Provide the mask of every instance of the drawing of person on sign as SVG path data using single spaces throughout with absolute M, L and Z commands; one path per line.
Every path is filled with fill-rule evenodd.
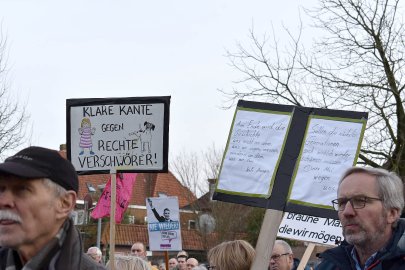
M 151 209 L 154 215 L 159 222 L 172 222 L 172 220 L 170 218 L 170 209 L 166 208 L 163 211 L 163 216 L 160 216 L 156 210 L 153 206 L 151 199 L 147 198 L 149 199 L 147 199 Z
M 79 145 L 82 149 L 79 155 L 83 155 L 85 149 L 89 149 L 89 153 L 94 156 L 94 152 L 92 150 L 92 137 L 95 133 L 95 128 L 93 127 L 92 129 L 91 124 L 91 123 L 89 118 L 83 118 L 81 122 L 81 126 L 78 130 L 78 131 L 80 135 L 80 141 Z

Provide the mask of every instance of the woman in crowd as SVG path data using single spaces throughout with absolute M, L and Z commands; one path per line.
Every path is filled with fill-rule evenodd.
M 208 253 L 208 261 L 209 263 L 208 270 L 249 270 L 252 263 L 255 255 L 255 251 L 253 247 L 247 242 L 243 240 L 236 240 L 224 242 L 212 248 Z

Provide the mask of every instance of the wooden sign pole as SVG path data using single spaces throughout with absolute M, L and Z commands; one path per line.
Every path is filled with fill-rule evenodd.
M 300 262 L 297 268 L 297 270 L 304 270 L 306 265 L 315 247 L 315 245 L 314 243 L 310 243 L 307 247 L 307 248 L 304 253 L 303 257 L 302 257 Z
M 115 222 L 116 202 L 116 172 L 115 168 L 110 170 L 111 178 L 111 188 L 110 215 L 110 257 L 109 255 L 110 262 L 110 266 L 111 270 L 115 270 L 115 256 L 114 258 L 115 250 Z
M 165 251 L 165 263 L 166 269 L 169 269 L 169 258 L 168 251 Z
M 254 259 L 253 263 L 250 269 L 253 270 L 259 270 L 268 269 L 271 253 L 273 249 L 274 243 L 276 239 L 278 229 L 281 223 L 283 215 L 282 211 L 270 209 L 267 209 L 264 218 L 259 235 L 258 240 L 256 247 L 256 255 Z

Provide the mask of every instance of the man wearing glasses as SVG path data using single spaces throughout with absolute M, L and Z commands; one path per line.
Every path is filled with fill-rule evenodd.
M 326 251 L 320 255 L 321 262 L 316 269 L 405 269 L 405 222 L 399 219 L 404 206 L 403 183 L 398 176 L 383 169 L 353 167 L 345 172 L 338 185 L 337 198 L 331 202 L 338 213 L 345 239 L 340 246 Z
M 90 257 L 95 261 L 100 264 L 102 264 L 102 254 L 101 250 L 97 247 L 95 246 L 93 246 L 89 248 L 86 254 Z
M 282 240 L 276 240 L 274 244 L 273 250 L 270 259 L 269 270 L 296 270 L 299 264 L 299 260 L 298 259 L 294 259 L 292 250 L 290 245 L 286 242 Z M 303 270 L 309 270 L 310 268 L 306 266 Z

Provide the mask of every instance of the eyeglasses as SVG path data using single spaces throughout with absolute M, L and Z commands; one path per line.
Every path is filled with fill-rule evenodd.
M 379 198 L 376 198 L 364 196 L 354 196 L 356 197 L 348 198 L 339 198 L 331 201 L 335 210 L 339 211 L 343 211 L 345 208 L 347 204 L 349 201 L 353 209 L 361 209 L 365 207 L 366 203 L 368 203 L 372 201 L 383 201 Z
M 278 261 L 279 260 L 281 256 L 288 255 L 291 253 L 285 253 L 283 254 L 275 254 L 270 257 L 271 260 Z
M 207 270 L 215 270 L 216 268 L 216 266 L 210 265 L 208 265 L 207 268 Z
M 93 258 L 96 258 L 98 255 L 97 254 L 87 253 L 87 255 Z

